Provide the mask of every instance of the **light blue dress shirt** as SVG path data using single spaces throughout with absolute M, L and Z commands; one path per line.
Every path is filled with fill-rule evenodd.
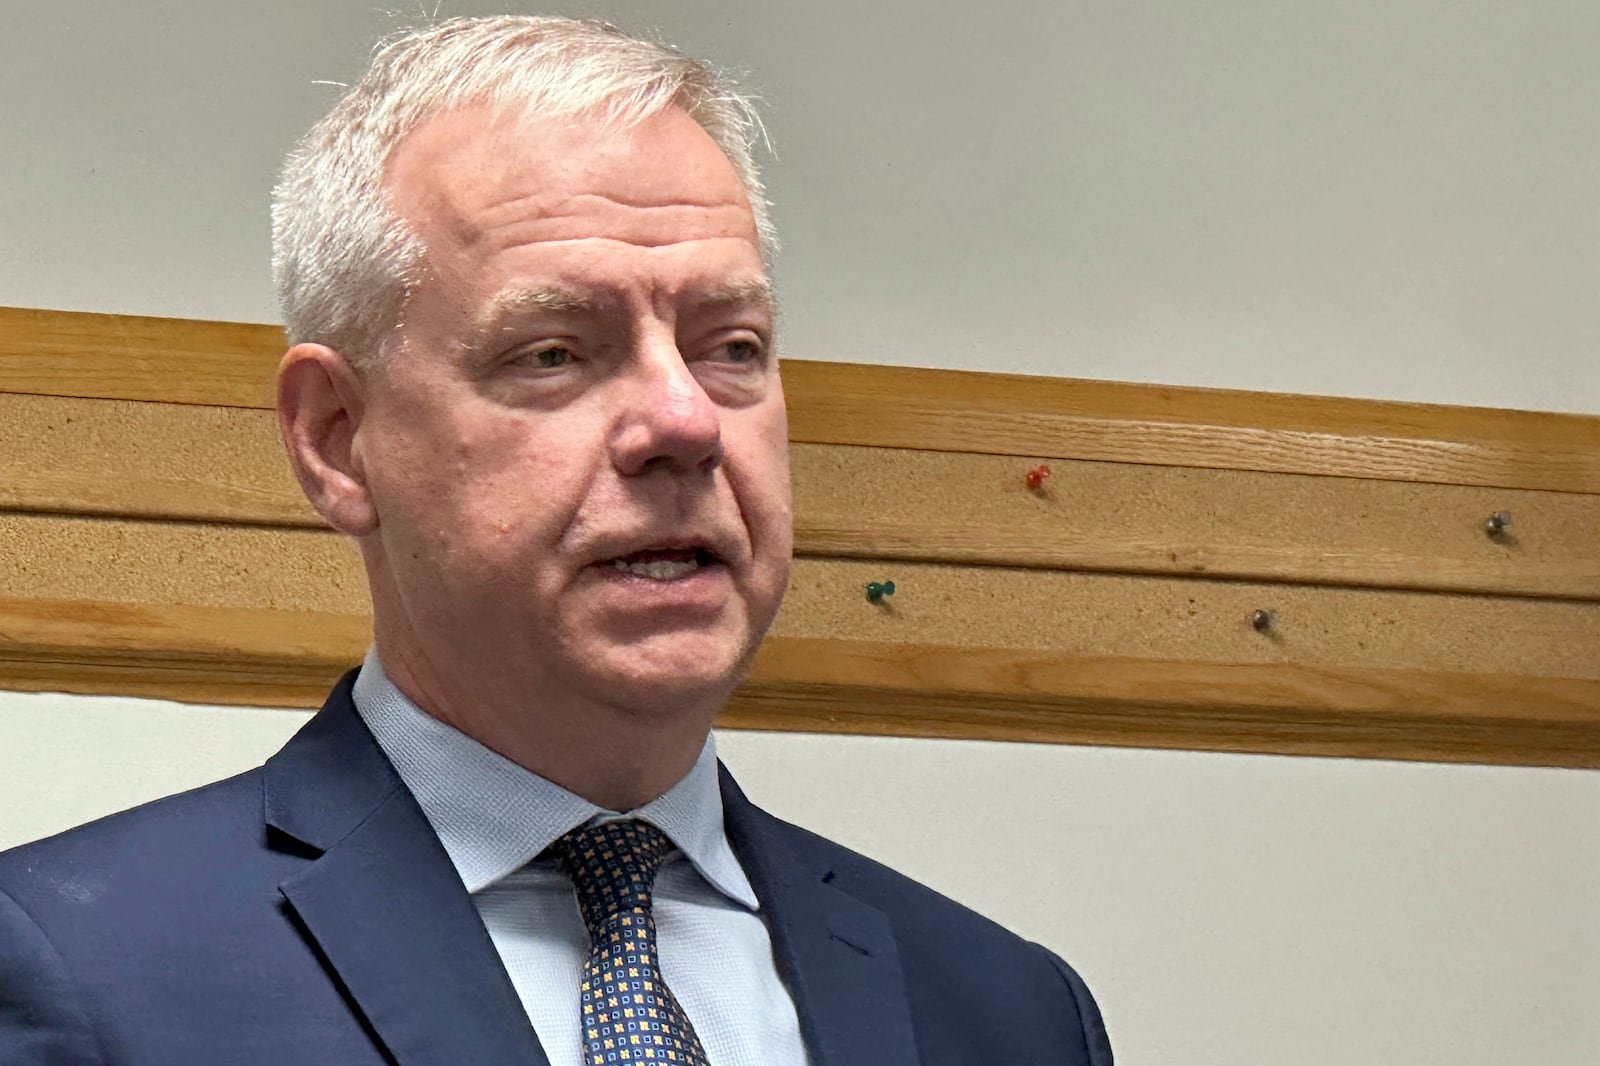
M 388 680 L 374 650 L 368 654 L 352 693 L 357 711 L 425 813 L 474 902 L 552 1066 L 582 1066 L 579 987 L 589 939 L 570 880 L 542 853 L 551 842 L 579 825 L 623 815 L 603 809 L 508 760 L 419 709 Z M 708 739 L 695 765 L 671 791 L 627 815 L 652 823 L 678 846 L 659 872 L 653 897 L 663 977 L 689 1017 L 713 1066 L 807 1066 L 794 1003 L 778 974 L 768 930 L 753 890 L 726 838 L 713 737 Z

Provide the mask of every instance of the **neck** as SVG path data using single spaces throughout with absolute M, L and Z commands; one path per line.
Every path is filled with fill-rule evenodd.
M 537 678 L 523 678 L 503 668 L 438 670 L 412 647 L 381 639 L 377 641 L 379 659 L 389 681 L 417 707 L 507 759 L 604 809 L 623 813 L 641 807 L 673 788 L 693 767 L 709 734 L 716 707 L 637 708 L 579 697 Z

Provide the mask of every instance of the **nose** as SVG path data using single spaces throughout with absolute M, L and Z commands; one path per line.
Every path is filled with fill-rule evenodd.
M 623 476 L 635 476 L 662 468 L 684 473 L 708 473 L 721 464 L 722 450 L 719 409 L 682 358 L 675 345 L 666 342 L 640 354 L 627 378 L 624 405 L 612 442 L 613 464 Z

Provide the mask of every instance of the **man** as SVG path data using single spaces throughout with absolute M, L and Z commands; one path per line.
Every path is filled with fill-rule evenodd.
M 749 148 L 750 108 L 701 64 L 589 22 L 503 18 L 453 21 L 397 40 L 291 157 L 274 206 L 276 265 L 291 345 L 279 371 L 278 413 L 291 464 L 318 513 L 360 546 L 372 589 L 375 647 L 303 731 L 262 769 L 17 850 L 0 859 L 0 1064 L 442 1064 L 668 1062 L 724 1066 L 1109 1065 L 1105 1033 L 1090 994 L 1065 963 L 912 882 L 755 809 L 717 765 L 709 729 L 779 607 L 791 551 L 785 420 L 765 262 L 773 245 Z

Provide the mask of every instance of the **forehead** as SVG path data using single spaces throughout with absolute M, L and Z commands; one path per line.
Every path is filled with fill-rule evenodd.
M 646 246 L 686 240 L 734 237 L 755 240 L 755 227 L 745 189 L 735 169 L 709 135 L 684 110 L 673 108 L 620 130 L 592 118 L 543 119 L 511 110 L 475 105 L 432 116 L 404 138 L 391 156 L 385 178 L 395 207 L 430 247 L 487 250 L 493 246 L 604 237 Z

